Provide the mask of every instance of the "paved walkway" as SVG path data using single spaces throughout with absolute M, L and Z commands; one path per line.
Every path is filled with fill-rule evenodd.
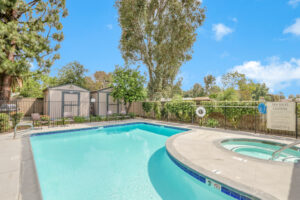
M 21 141 L 22 140 L 18 139 L 13 140 L 11 136 L 12 135 L 5 134 L 7 135 L 0 135 L 0 199 L 7 200 L 14 200 L 18 199 L 19 184 L 21 159 Z

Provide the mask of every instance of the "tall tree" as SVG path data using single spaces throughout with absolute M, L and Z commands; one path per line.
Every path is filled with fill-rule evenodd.
M 102 89 L 108 87 L 111 83 L 112 79 L 112 75 L 111 73 L 107 73 L 103 71 L 96 71 L 93 75 L 93 77 L 88 76 L 85 78 L 86 84 L 86 88 L 90 89 L 91 90 L 97 90 Z
M 72 62 L 64 66 L 59 70 L 58 75 L 58 80 L 59 84 L 73 84 L 83 87 L 87 86 L 86 85 L 85 78 L 85 74 L 88 70 L 84 68 L 85 67 L 76 61 L 74 62 Z
M 240 86 L 246 84 L 247 78 L 246 80 L 245 74 L 243 74 L 236 72 L 230 72 L 228 73 L 223 75 L 222 78 L 222 83 L 224 88 L 232 88 L 236 89 Z
M 113 98 L 117 100 L 121 100 L 124 104 L 126 108 L 126 113 L 128 113 L 131 107 L 132 103 L 132 102 L 144 100 L 145 96 L 144 84 L 145 82 L 145 77 L 141 75 L 138 69 L 132 69 L 128 67 L 124 67 L 116 66 L 112 76 L 112 83 L 111 85 L 113 89 L 111 94 Z
M 2 0 L 0 3 L 0 100 L 7 100 L 10 98 L 11 92 L 17 85 L 22 85 L 22 79 L 29 74 L 31 63 L 35 61 L 39 66 L 39 71 L 47 71 L 55 60 L 59 58 L 59 54 L 52 54 L 60 48 L 59 42 L 61 42 L 64 37 L 62 31 L 61 17 L 67 16 L 67 11 L 65 7 L 65 0 L 33 0 L 29 1 L 25 0 Z
M 200 97 L 205 96 L 205 93 L 204 89 L 200 83 L 195 83 L 192 89 L 192 97 Z
M 205 17 L 203 8 L 201 8 L 201 1 L 197 0 L 151 0 L 147 1 L 143 0 L 117 0 L 116 4 L 119 14 L 119 22 L 122 29 L 122 33 L 120 43 L 120 47 L 123 57 L 126 62 L 143 62 L 147 68 L 149 77 L 148 88 L 148 96 L 152 99 L 161 97 L 164 89 L 172 87 L 174 81 L 182 64 L 192 58 L 192 46 L 197 38 L 196 29 L 202 25 Z
M 208 75 L 204 77 L 205 88 L 205 92 L 208 96 L 209 95 L 212 93 L 212 89 L 213 89 L 215 85 L 216 87 L 216 78 L 212 75 Z
M 234 88 L 230 87 L 228 88 L 222 92 L 219 93 L 217 97 L 218 100 L 221 101 L 237 101 L 239 100 L 239 96 L 237 91 Z
M 255 88 L 253 92 L 252 93 L 252 99 L 257 100 L 259 100 L 260 97 L 266 97 L 269 92 L 269 88 L 267 87 L 265 83 L 259 84 L 261 83 L 256 83 L 255 86 Z

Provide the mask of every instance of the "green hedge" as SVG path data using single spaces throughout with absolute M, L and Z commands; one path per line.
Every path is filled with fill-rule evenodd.
M 0 132 L 4 132 L 9 130 L 10 129 L 9 116 L 8 114 L 4 113 L 0 113 Z

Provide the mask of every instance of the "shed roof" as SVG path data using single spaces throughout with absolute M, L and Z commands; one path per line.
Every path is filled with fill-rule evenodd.
M 91 91 L 92 93 L 106 91 L 107 90 L 111 90 L 113 88 L 111 87 L 106 87 L 108 88 L 104 88 L 97 90 Z
M 48 90 L 68 90 L 79 91 L 88 92 L 90 91 L 86 89 L 74 84 L 61 84 L 63 85 L 52 86 L 54 87 L 49 87 L 44 90 L 44 92 Z

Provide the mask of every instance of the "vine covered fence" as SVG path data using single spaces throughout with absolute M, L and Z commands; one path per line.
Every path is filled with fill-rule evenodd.
M 271 130 L 267 128 L 267 118 L 266 114 L 261 114 L 258 109 L 259 102 L 198 102 L 198 103 L 191 101 L 173 101 L 171 102 L 151 102 L 135 103 L 135 114 L 144 118 L 148 118 L 174 122 L 185 123 L 207 127 L 227 129 L 233 130 L 248 131 L 250 132 L 284 136 L 293 137 L 299 137 L 298 132 L 300 128 L 300 104 L 296 102 L 296 108 L 295 112 L 297 112 L 296 119 L 296 131 Z M 206 113 L 205 117 L 201 118 L 194 113 L 199 106 L 205 107 Z
M 207 102 L 179 101 L 161 102 L 137 102 L 133 103 L 129 111 L 129 116 L 133 117 L 137 116 L 145 118 L 176 122 L 215 128 L 246 131 L 274 135 L 286 136 L 295 138 L 299 137 L 300 123 L 300 103 L 296 103 L 297 107 L 296 124 L 296 131 L 292 131 L 272 130 L 267 128 L 267 116 L 258 112 L 258 106 L 260 102 Z M 59 125 L 67 123 L 62 115 L 62 102 L 51 102 L 52 117 L 45 112 L 48 106 L 44 106 L 48 103 L 40 99 L 4 102 L 0 102 L 0 132 L 8 132 L 13 130 L 14 125 L 20 121 L 32 121 L 31 113 L 39 113 L 42 121 L 48 121 L 48 126 L 53 125 Z M 115 114 L 108 114 L 100 116 L 96 116 L 94 105 L 98 103 L 80 102 L 80 105 L 73 103 L 69 105 L 65 106 L 65 111 L 73 114 L 72 123 L 84 123 L 107 120 L 121 119 L 126 118 L 120 111 L 124 110 L 123 105 L 109 105 L 108 110 Z M 206 111 L 205 117 L 201 118 L 196 115 L 195 111 L 199 106 L 203 106 Z M 85 109 L 87 112 L 85 116 L 78 114 L 78 109 L 81 110 Z M 107 107 L 102 105 L 101 107 Z

